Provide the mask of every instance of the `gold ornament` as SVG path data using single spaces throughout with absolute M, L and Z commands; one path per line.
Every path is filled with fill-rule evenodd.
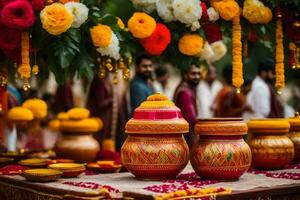
M 38 65 L 34 65 L 32 68 L 32 72 L 34 75 L 38 75 L 39 71 L 39 69 Z

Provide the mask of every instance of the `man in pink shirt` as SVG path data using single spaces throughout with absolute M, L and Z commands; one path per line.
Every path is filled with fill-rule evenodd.
M 181 82 L 175 90 L 174 99 L 173 99 L 177 107 L 181 109 L 183 116 L 188 122 L 190 126 L 190 130 L 189 134 L 185 134 L 185 138 L 187 142 L 190 147 L 197 142 L 197 138 L 193 130 L 195 125 L 197 121 L 197 111 L 196 90 L 200 80 L 200 70 L 198 66 L 194 64 L 192 64 L 190 68 L 182 73 L 182 80 Z

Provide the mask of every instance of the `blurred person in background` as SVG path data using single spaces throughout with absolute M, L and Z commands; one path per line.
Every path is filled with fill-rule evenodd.
M 131 114 L 133 114 L 134 110 L 144 101 L 148 98 L 147 97 L 154 93 L 153 82 L 152 83 L 153 63 L 151 57 L 146 54 L 142 54 L 136 58 L 135 65 L 136 74 L 130 83 L 130 104 L 131 108 L 130 109 Z
M 210 65 L 207 69 L 207 73 L 204 80 L 201 80 L 197 88 L 197 92 L 199 103 L 198 102 L 199 107 L 197 108 L 202 112 L 199 112 L 198 117 L 203 118 L 212 118 L 214 110 L 213 105 L 214 100 L 219 92 L 222 88 L 222 83 L 217 79 L 217 75 L 216 70 L 214 66 Z
M 54 113 L 57 114 L 61 112 L 65 112 L 74 107 L 74 99 L 72 89 L 72 81 L 68 80 L 62 85 L 58 85 L 56 91 L 54 98 L 54 103 L 53 110 L 54 108 Z
M 245 119 L 258 118 L 280 118 L 284 116 L 284 111 L 283 107 L 278 99 L 274 86 L 275 78 L 275 64 L 274 60 L 268 58 L 263 61 L 259 64 L 258 71 L 257 75 L 253 81 L 251 90 L 247 96 L 247 102 L 251 107 L 253 112 L 247 112 L 243 115 Z
M 214 117 L 242 117 L 243 113 L 246 112 L 252 112 L 251 107 L 246 103 L 246 99 L 245 95 L 250 91 L 251 85 L 251 79 L 247 77 L 244 78 L 244 84 L 241 93 L 237 94 L 236 90 L 232 85 L 232 66 L 226 66 L 223 70 L 222 77 L 223 75 L 223 83 L 224 85 L 216 97 L 214 101 L 214 105 L 215 109 L 214 113 Z
M 181 82 L 176 89 L 174 95 L 174 101 L 177 107 L 181 109 L 183 117 L 186 119 L 189 124 L 190 128 L 190 130 L 189 134 L 184 135 L 187 142 L 189 146 L 190 147 L 197 142 L 197 137 L 194 132 L 194 125 L 196 124 L 197 120 L 197 104 L 196 93 L 197 87 L 200 81 L 200 71 L 199 67 L 195 64 L 192 64 L 189 69 L 188 69 L 182 73 L 182 80 Z
M 168 84 L 169 79 L 170 75 L 168 70 L 167 67 L 160 65 L 155 69 L 155 71 L 156 79 L 153 84 L 155 92 L 159 92 L 166 95 L 170 100 L 173 98 L 173 95 L 171 90 Z

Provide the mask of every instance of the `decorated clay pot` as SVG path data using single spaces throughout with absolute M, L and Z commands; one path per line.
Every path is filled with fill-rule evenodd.
M 62 158 L 71 159 L 77 162 L 90 162 L 95 160 L 100 149 L 100 144 L 93 138 L 93 134 L 103 127 L 101 120 L 93 118 L 88 118 L 88 114 L 86 114 L 87 110 L 85 108 L 83 114 L 79 112 L 74 113 L 72 108 L 68 118 L 60 121 L 59 129 L 62 132 L 62 136 L 58 140 L 55 145 L 54 149 L 58 158 Z
M 252 152 L 252 167 L 260 169 L 278 169 L 282 168 L 291 161 L 293 160 L 294 156 L 294 147 L 293 142 L 289 139 L 288 134 L 290 126 L 288 120 L 282 119 L 254 119 L 248 122 L 249 133 L 250 131 L 253 136 L 250 141 L 250 145 Z
M 133 118 L 128 121 L 126 125 L 126 133 L 129 135 L 123 145 L 121 150 L 122 162 L 125 167 L 138 178 L 156 180 L 161 179 L 174 178 L 184 169 L 188 162 L 189 156 L 189 151 L 188 146 L 182 134 L 189 132 L 189 125 L 182 117 L 180 109 L 175 106 L 173 102 L 168 100 L 166 96 L 157 94 L 151 96 L 135 110 Z
M 193 146 L 191 153 L 191 163 L 195 171 L 200 177 L 205 179 L 226 180 L 234 180 L 239 178 L 242 174 L 248 170 L 251 164 L 251 151 L 247 143 L 243 139 L 243 135 L 245 135 L 247 131 L 247 124 L 238 118 L 214 118 L 212 119 L 200 119 L 195 126 L 195 133 L 200 135 L 199 143 Z
M 300 118 L 299 113 L 296 113 L 294 118 L 289 118 L 290 128 L 290 132 L 289 136 L 292 141 L 294 145 L 294 151 L 295 155 L 294 157 L 294 161 L 300 161 Z

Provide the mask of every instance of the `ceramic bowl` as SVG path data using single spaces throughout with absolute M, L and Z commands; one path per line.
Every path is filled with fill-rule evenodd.
M 50 169 L 27 169 L 29 170 L 24 170 L 22 175 L 28 180 L 30 181 L 39 182 L 46 182 L 55 181 L 62 176 L 63 172 L 59 171 L 60 170 Z
M 62 177 L 67 178 L 72 178 L 76 177 L 85 171 L 85 166 L 84 164 L 74 163 L 56 163 L 54 164 L 50 164 L 49 167 L 50 169 L 54 169 L 59 170 L 63 172 Z

